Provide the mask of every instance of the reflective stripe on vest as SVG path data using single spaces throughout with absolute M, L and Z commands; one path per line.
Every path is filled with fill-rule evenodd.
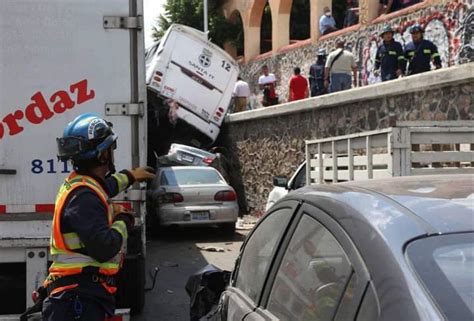
M 84 267 L 97 267 L 100 273 L 106 275 L 113 275 L 117 273 L 121 267 L 126 249 L 127 231 L 125 223 L 122 221 L 112 222 L 113 218 L 113 208 L 109 202 L 107 194 L 96 180 L 90 177 L 72 173 L 66 180 L 60 189 L 56 198 L 50 246 L 50 251 L 53 262 L 49 270 L 50 274 L 45 284 L 58 277 L 77 274 L 81 273 Z M 106 262 L 101 263 L 89 256 L 74 251 L 85 248 L 77 233 L 73 232 L 69 233 L 61 233 L 60 226 L 62 213 L 67 200 L 70 193 L 80 187 L 86 187 L 94 191 L 101 200 L 107 210 L 107 218 L 109 226 L 114 229 L 122 235 L 122 247 L 118 254 L 113 258 Z

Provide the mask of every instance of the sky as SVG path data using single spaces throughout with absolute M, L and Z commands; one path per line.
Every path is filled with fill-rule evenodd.
M 152 43 L 152 36 L 151 38 L 152 31 L 152 27 L 156 24 L 156 20 L 158 16 L 164 12 L 163 6 L 166 0 L 144 0 L 144 14 L 145 36 L 145 48 L 149 47 Z

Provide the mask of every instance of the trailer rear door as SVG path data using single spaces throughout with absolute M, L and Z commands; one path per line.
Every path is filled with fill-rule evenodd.
M 128 18 L 136 1 L 123 0 L 1 0 L 0 5 L 0 213 L 39 212 L 51 212 L 57 188 L 71 170 L 71 165 L 56 160 L 56 137 L 60 137 L 65 126 L 78 115 L 90 112 L 97 113 L 113 123 L 114 131 L 119 135 L 118 148 L 115 155 L 117 168 L 127 168 L 145 163 L 145 117 L 127 116 L 140 110 L 138 105 L 126 105 L 145 101 L 144 69 L 142 60 L 143 46 L 131 30 L 139 23 L 139 19 Z M 112 103 L 124 104 L 123 110 L 119 104 L 106 110 L 106 105 Z M 120 19 L 111 17 L 124 17 L 120 28 Z

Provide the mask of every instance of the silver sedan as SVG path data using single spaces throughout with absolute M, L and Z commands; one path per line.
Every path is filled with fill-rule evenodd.
M 237 196 L 233 188 L 228 185 L 220 173 L 213 168 L 209 167 L 188 166 L 160 168 L 150 190 L 150 201 L 152 205 L 150 211 L 154 214 L 153 218 L 160 227 L 172 226 L 185 226 L 218 225 L 227 233 L 234 234 L 238 213 Z

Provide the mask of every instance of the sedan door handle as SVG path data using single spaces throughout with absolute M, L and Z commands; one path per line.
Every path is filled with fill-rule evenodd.
M 15 169 L 0 169 L 0 175 L 15 175 L 17 174 L 17 170 Z

